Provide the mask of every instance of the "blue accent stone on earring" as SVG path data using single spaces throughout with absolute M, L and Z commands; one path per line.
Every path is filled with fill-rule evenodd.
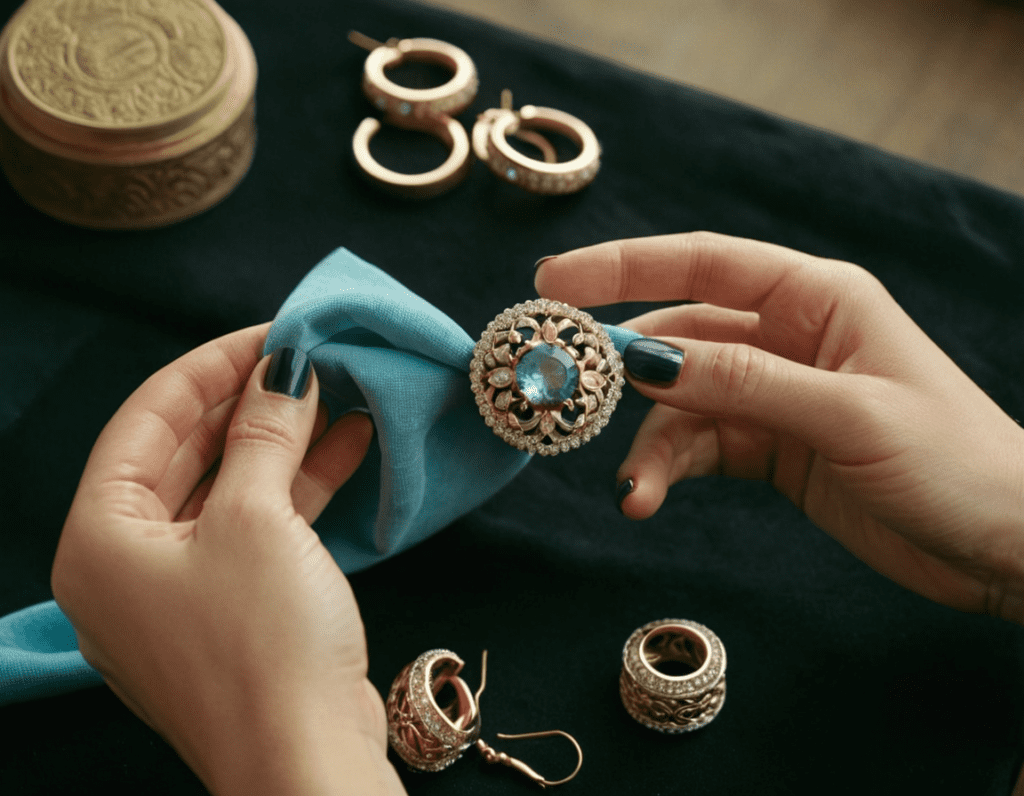
M 533 406 L 544 407 L 556 407 L 570 399 L 575 391 L 579 381 L 579 370 L 573 358 L 563 349 L 554 345 L 543 343 L 529 351 L 519 360 L 515 370 L 517 385 L 520 391 Z

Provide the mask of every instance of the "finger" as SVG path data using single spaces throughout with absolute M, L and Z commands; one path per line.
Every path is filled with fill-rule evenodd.
M 183 504 L 209 466 L 204 443 L 210 438 L 211 428 L 203 426 L 203 418 L 239 393 L 259 357 L 269 324 L 244 329 L 212 341 L 179 358 L 153 375 L 127 399 L 98 437 L 81 479 L 80 495 L 109 503 L 109 509 L 121 515 L 166 520 Z
M 648 337 L 682 337 L 761 346 L 760 319 L 757 313 L 731 310 L 704 303 L 698 303 L 657 309 L 626 321 L 621 325 Z
M 205 459 L 209 461 L 209 468 L 206 473 L 183 505 L 179 508 L 176 518 L 178 522 L 190 521 L 198 517 L 215 481 L 219 468 L 219 460 L 223 453 L 227 427 L 237 399 L 226 402 L 222 406 L 229 410 L 220 427 L 220 432 L 208 447 Z M 328 411 L 326 406 L 320 401 L 311 437 L 315 446 L 327 427 Z M 302 477 L 301 469 L 297 480 Z
M 156 490 L 171 517 L 194 519 L 198 512 L 192 510 L 202 504 L 213 478 L 212 471 L 223 453 L 227 429 L 237 403 L 238 396 L 233 396 L 204 415 L 189 438 L 178 448 Z M 195 483 L 199 481 L 183 502 L 179 503 L 182 491 L 172 488 L 172 484 Z
M 743 420 L 761 427 L 789 434 L 837 461 L 846 461 L 871 447 L 871 433 L 882 433 L 886 425 L 882 417 L 888 405 L 872 377 L 831 372 L 796 363 L 751 345 L 674 338 L 659 340 L 643 338 L 629 344 L 623 354 L 627 375 L 638 391 L 661 403 L 704 416 Z
M 619 507 L 623 514 L 632 519 L 644 519 L 653 515 L 661 506 L 671 485 L 684 478 L 717 473 L 719 468 L 718 438 L 714 420 L 684 412 L 664 404 L 655 404 L 645 418 L 637 432 L 630 450 L 617 473 L 617 482 L 620 486 Z M 628 493 L 621 485 L 628 482 Z
M 318 411 L 318 384 L 310 362 L 303 352 L 290 348 L 282 348 L 262 360 L 253 371 L 238 404 L 227 431 L 223 457 L 214 483 L 206 502 L 234 514 L 241 511 L 290 510 L 291 506 L 291 489 L 307 451 Z
M 348 480 L 362 462 L 373 438 L 374 430 L 370 416 L 362 412 L 354 411 L 340 417 L 313 446 L 306 455 L 301 468 L 292 486 L 292 498 L 295 508 L 310 525 L 316 520 L 339 488 Z
M 757 311 L 785 280 L 805 291 L 816 286 L 837 264 L 773 244 L 705 232 L 696 232 L 608 242 L 572 251 L 547 260 L 537 270 L 534 283 L 539 295 L 585 307 L 628 301 L 658 301 L 693 300 L 745 311 Z

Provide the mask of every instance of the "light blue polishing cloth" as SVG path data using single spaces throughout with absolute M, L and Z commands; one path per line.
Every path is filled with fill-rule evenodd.
M 530 456 L 504 443 L 483 423 L 469 385 L 468 370 L 475 341 L 449 317 L 380 270 L 344 249 L 338 249 L 313 269 L 286 300 L 269 331 L 265 353 L 286 345 L 306 351 L 313 363 L 332 418 L 354 408 L 372 414 L 378 443 L 314 525 L 325 545 L 346 573 L 356 572 L 420 542 L 487 500 L 527 465 Z M 0 704 L 51 695 L 102 682 L 77 651 L 73 628 L 52 600 L 0 618 Z M 638 334 L 617 327 L 605 326 L 619 351 Z M 505 307 L 494 307 L 495 316 Z

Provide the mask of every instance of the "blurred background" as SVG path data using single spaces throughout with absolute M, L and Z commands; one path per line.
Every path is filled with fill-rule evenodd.
M 431 0 L 432 4 L 465 13 L 596 54 L 953 171 L 1022 195 L 1024 186 L 1024 0 Z

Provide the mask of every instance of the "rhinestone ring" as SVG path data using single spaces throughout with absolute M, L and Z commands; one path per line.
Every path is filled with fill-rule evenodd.
M 602 431 L 622 394 L 623 363 L 605 329 L 587 313 L 560 302 L 540 299 L 514 305 L 497 316 L 487 327 L 475 347 L 470 366 L 471 387 L 484 420 L 505 442 L 527 452 L 552 455 L 579 447 Z
M 623 648 L 623 665 L 620 677 L 620 696 L 629 715 L 644 726 L 665 733 L 681 733 L 701 728 L 713 720 L 724 704 L 726 688 L 725 680 L 726 654 L 721 640 L 706 626 L 685 619 L 664 619 L 649 623 L 633 632 Z M 674 670 L 690 670 L 678 673 Z
M 453 764 L 479 737 L 481 724 L 477 700 L 467 685 L 458 675 L 465 663 L 451 650 L 437 649 L 423 653 L 413 662 L 404 667 L 393 682 L 386 703 L 389 742 L 392 748 L 410 767 L 422 771 L 438 772 Z M 454 700 L 445 707 L 439 706 L 436 697 L 447 684 L 454 688 Z

